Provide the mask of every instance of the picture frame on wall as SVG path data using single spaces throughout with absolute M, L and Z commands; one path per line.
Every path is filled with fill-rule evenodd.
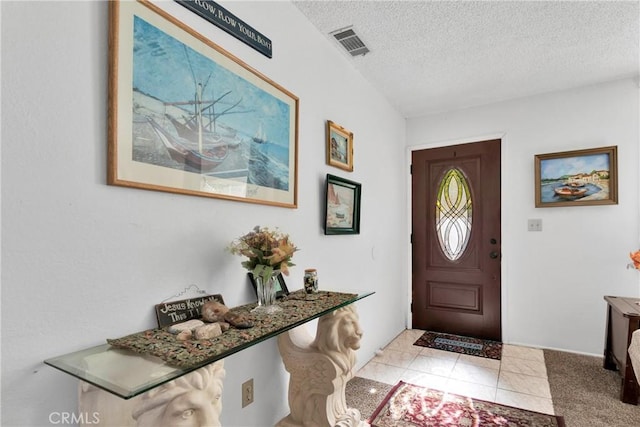
M 282 298 L 289 295 L 289 291 L 287 287 L 282 273 L 277 275 L 276 286 L 276 298 Z M 257 284 L 253 273 L 247 272 L 248 276 L 253 288 L 257 296 Z
M 111 1 L 109 5 L 110 20 L 109 39 L 109 67 L 108 184 L 129 187 L 293 208 L 297 208 L 297 171 L 299 98 L 152 3 L 145 1 Z
M 341 126 L 329 120 L 327 121 L 326 142 L 327 164 L 350 172 L 353 171 L 353 133 Z
M 349 234 L 360 234 L 361 187 L 362 184 L 333 175 L 327 173 L 326 180 L 326 196 L 324 230 L 326 235 Z
M 557 207 L 607 205 L 618 203 L 617 145 L 604 147 L 535 155 L 535 207 Z

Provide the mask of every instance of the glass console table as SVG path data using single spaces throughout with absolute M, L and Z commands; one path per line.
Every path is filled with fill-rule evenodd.
M 137 340 L 139 346 L 133 349 L 119 348 L 110 344 L 104 344 L 45 360 L 45 364 L 58 369 L 98 388 L 106 391 L 126 400 L 135 397 L 252 346 L 263 341 L 280 335 L 310 321 L 325 316 L 373 294 L 374 292 L 355 294 L 321 291 L 317 294 L 307 295 L 302 291 L 295 291 L 277 303 L 285 310 L 274 314 L 254 314 L 249 311 L 256 305 L 249 304 L 231 309 L 233 311 L 244 312 L 255 325 L 249 329 L 231 329 L 212 341 L 218 340 L 219 345 L 209 348 L 194 361 L 174 363 L 164 360 L 152 351 L 146 353 Z M 121 340 L 144 338 L 159 338 L 153 334 L 169 333 L 157 328 L 112 341 L 119 345 Z M 148 346 L 153 347 L 156 343 L 151 339 Z

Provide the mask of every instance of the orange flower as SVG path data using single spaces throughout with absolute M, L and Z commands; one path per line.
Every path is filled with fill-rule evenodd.
M 640 250 L 636 251 L 629 254 L 631 259 L 633 263 L 633 267 L 636 269 L 640 270 Z
M 233 254 L 244 256 L 249 258 L 240 264 L 255 275 L 261 275 L 265 278 L 271 276 L 275 271 L 279 271 L 286 275 L 290 274 L 287 267 L 295 265 L 291 262 L 292 255 L 299 249 L 289 240 L 289 236 L 277 230 L 271 230 L 266 227 L 255 226 L 253 230 L 235 240 L 228 246 L 228 250 Z

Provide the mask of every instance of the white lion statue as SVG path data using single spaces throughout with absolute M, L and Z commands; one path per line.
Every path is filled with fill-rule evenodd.
M 291 427 L 295 426 L 316 427 L 327 425 L 362 426 L 359 411 L 346 407 L 345 388 L 347 381 L 353 377 L 353 370 L 356 360 L 355 350 L 359 349 L 362 334 L 355 309 L 351 305 L 334 311 L 321 317 L 318 322 L 316 337 L 312 340 L 299 335 L 302 330 L 294 330 L 278 337 L 280 350 L 286 369 L 290 372 L 289 397 L 290 414 L 277 425 L 283 427 Z

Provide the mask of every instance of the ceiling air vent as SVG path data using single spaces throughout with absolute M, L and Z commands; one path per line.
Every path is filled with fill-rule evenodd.
M 364 55 L 369 52 L 369 50 L 364 43 L 360 38 L 355 32 L 352 27 L 348 27 L 338 30 L 334 31 L 330 33 L 352 56 Z

